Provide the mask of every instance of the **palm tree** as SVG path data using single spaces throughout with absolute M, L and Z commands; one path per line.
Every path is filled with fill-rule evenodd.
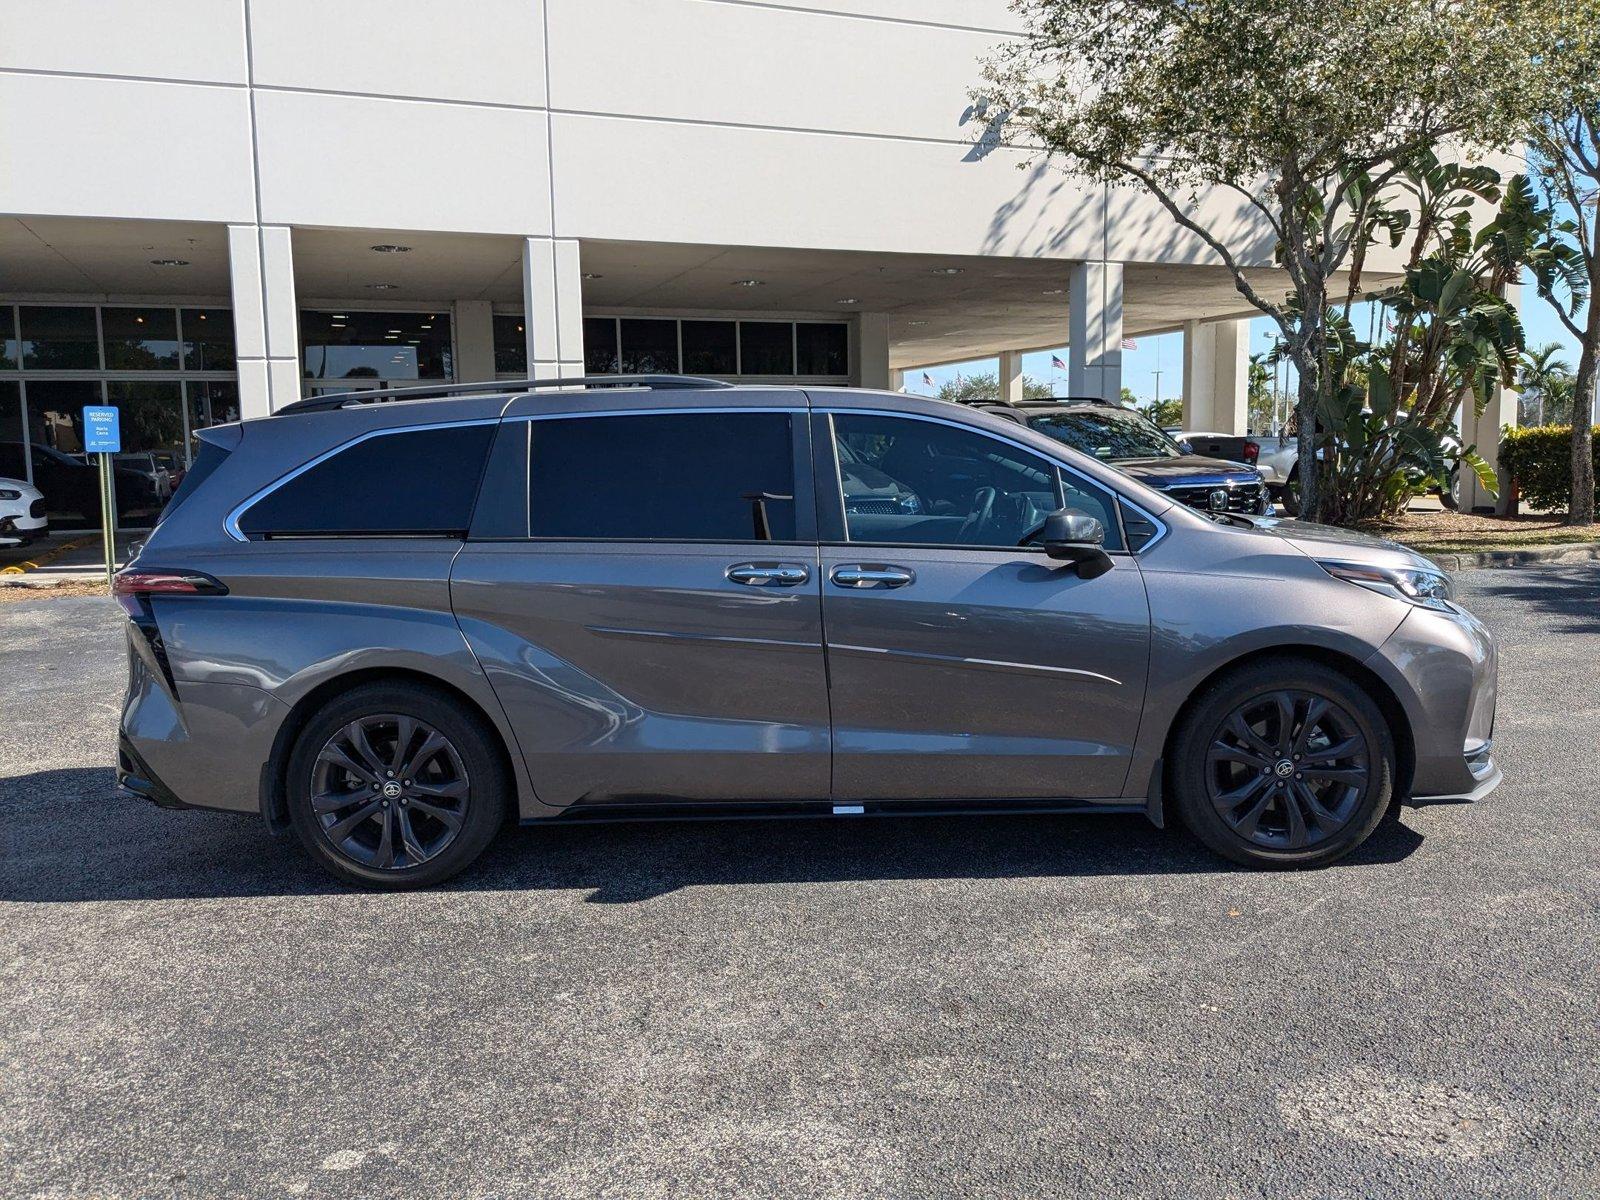
M 1550 409 L 1548 416 L 1553 420 L 1559 420 L 1561 407 L 1570 402 L 1573 381 L 1570 364 L 1560 356 L 1563 349 L 1560 344 L 1551 342 L 1525 353 L 1519 370 L 1518 381 L 1522 389 L 1522 410 L 1519 414 L 1519 422 L 1525 421 L 1531 410 L 1537 413 L 1534 424 L 1543 425 L 1546 420 L 1548 403 Z M 1536 402 L 1536 410 L 1531 407 Z

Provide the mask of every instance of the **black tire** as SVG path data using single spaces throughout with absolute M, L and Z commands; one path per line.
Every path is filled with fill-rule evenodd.
M 1296 517 L 1300 516 L 1299 479 L 1298 464 L 1291 471 L 1282 490 L 1280 501 L 1286 515 L 1290 517 Z
M 360 685 L 328 701 L 301 728 L 288 761 L 287 800 L 292 825 L 309 854 L 337 878 L 369 887 L 394 890 L 427 887 L 456 875 L 480 856 L 502 824 L 511 790 L 497 742 L 480 717 L 443 692 L 420 684 L 378 682 Z M 350 731 L 358 728 L 364 751 Z
M 1306 659 L 1282 656 L 1251 663 L 1210 683 L 1181 720 L 1172 741 L 1170 780 L 1178 816 L 1200 841 L 1229 860 L 1254 866 L 1309 867 L 1327 865 L 1355 849 L 1375 831 L 1392 805 L 1395 772 L 1394 737 L 1381 710 L 1365 690 L 1340 671 Z

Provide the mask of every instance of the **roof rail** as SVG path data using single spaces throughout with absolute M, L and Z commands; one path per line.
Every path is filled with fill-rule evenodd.
M 734 387 L 725 381 L 684 375 L 640 374 L 636 375 L 588 375 L 579 377 L 490 381 L 469 383 L 451 383 L 380 389 L 370 389 L 320 395 L 293 402 L 276 410 L 274 416 L 288 415 L 335 410 L 356 405 L 433 398 L 523 392 L 547 389 L 576 388 L 706 389 Z

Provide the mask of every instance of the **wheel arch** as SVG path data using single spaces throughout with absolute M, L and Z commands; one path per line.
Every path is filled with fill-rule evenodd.
M 337 675 L 319 682 L 294 703 L 278 730 L 261 773 L 261 812 L 274 834 L 286 832 L 290 828 L 287 807 L 287 768 L 297 736 L 316 711 L 339 694 L 369 683 L 403 683 L 442 695 L 459 705 L 482 724 L 498 754 L 515 799 L 520 789 L 521 774 L 514 752 L 494 718 L 475 697 L 450 682 L 418 670 L 393 666 L 374 666 Z M 519 807 L 515 802 L 507 805 L 508 819 L 515 821 Z
M 1395 798 L 1409 796 L 1416 765 L 1416 745 L 1410 718 L 1396 693 L 1381 677 L 1357 658 L 1332 648 L 1312 645 L 1264 647 L 1241 654 L 1221 664 L 1197 682 L 1171 719 L 1162 741 L 1161 758 L 1162 766 L 1158 778 L 1162 795 L 1170 795 L 1174 755 L 1174 742 L 1188 715 L 1211 684 L 1230 673 L 1266 660 L 1309 661 L 1345 674 L 1368 694 L 1384 715 L 1395 744 Z

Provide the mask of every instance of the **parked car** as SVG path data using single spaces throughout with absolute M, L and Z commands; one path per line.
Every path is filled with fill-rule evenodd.
M 49 525 L 42 493 L 24 480 L 0 477 L 0 547 L 13 547 L 31 544 L 48 533 Z
M 1237 462 L 1255 468 L 1262 476 L 1274 501 L 1283 506 L 1285 512 L 1292 516 L 1298 515 L 1298 439 L 1285 435 L 1234 435 L 1183 431 L 1174 436 L 1191 445 L 1196 452 L 1213 458 Z
M 37 441 L 28 445 L 34 485 L 45 495 L 49 511 L 89 525 L 100 524 L 100 487 L 98 467 L 81 457 L 69 454 Z M 114 473 L 118 519 L 153 518 L 160 508 L 153 479 L 143 473 L 116 464 Z M 0 441 L 0 475 L 26 479 L 23 443 Z
M 1199 511 L 1028 424 L 930 399 L 855 390 L 739 387 L 681 377 L 608 377 L 584 381 L 405 389 L 302 400 L 269 417 L 200 431 L 201 453 L 140 553 L 115 581 L 131 651 L 117 772 L 123 788 L 161 804 L 259 814 L 340 878 L 382 888 L 437 883 L 469 865 L 509 818 L 529 823 L 672 817 L 1067 811 L 1175 815 L 1221 856 L 1267 866 L 1328 864 L 1365 841 L 1396 797 L 1475 799 L 1494 789 L 1495 646 L 1432 563 L 1399 545 L 1333 529 Z
M 148 451 L 122 452 L 113 457 L 117 470 L 137 474 L 144 481 L 149 493 L 157 502 L 164 503 L 172 494 L 173 486 L 169 472 L 161 459 L 165 457 Z
M 1204 510 L 1266 515 L 1272 512 L 1270 495 L 1261 474 L 1253 469 L 1221 458 L 1202 456 L 1175 440 L 1141 413 L 1097 398 L 1026 400 L 1014 405 L 981 404 L 985 411 L 1022 423 L 1074 449 L 1115 466 L 1179 502 Z

